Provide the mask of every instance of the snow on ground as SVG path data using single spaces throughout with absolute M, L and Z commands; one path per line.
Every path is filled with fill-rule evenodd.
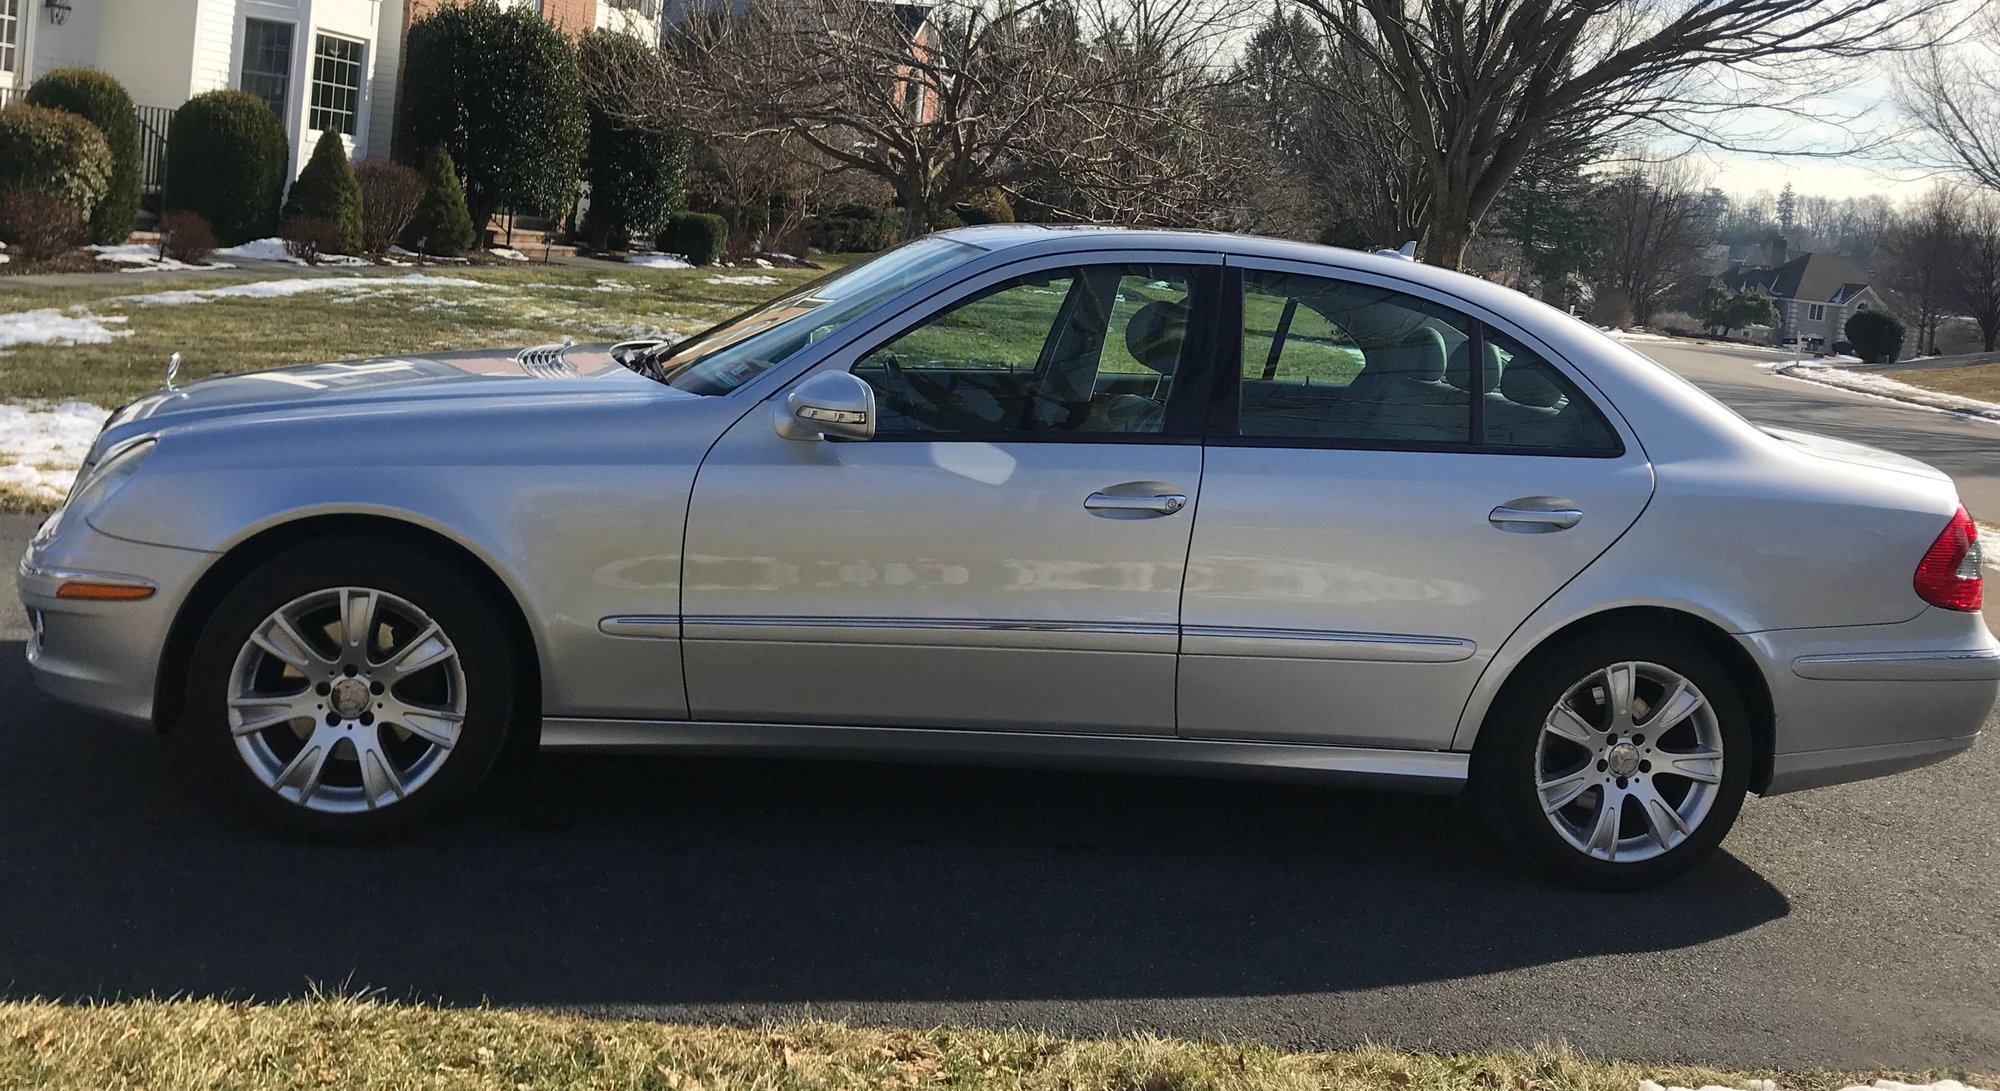
M 1642 330 L 1629 330 L 1600 327 L 1600 330 L 1616 340 L 1625 341 L 1650 342 L 1673 342 L 1681 340 L 1677 338 Z
M 1946 1079 L 1928 1084 L 1909 1084 L 1887 1079 L 1877 1079 L 1868 1085 L 1854 1084 L 1842 1091 L 1983 1091 L 1952 1079 Z M 1637 1091 L 1737 1091 L 1721 1085 L 1711 1085 L 1698 1089 L 1691 1089 L 1671 1086 L 1665 1087 L 1653 1080 L 1641 1080 Z M 1773 1080 L 1751 1080 L 1747 1082 L 1748 1091 L 1779 1091 L 1779 1085 Z
M 1761 366 L 1777 374 L 1803 381 L 1813 382 L 1856 393 L 1893 400 L 1941 412 L 2000 422 L 2000 404 L 1932 390 L 1899 381 L 1885 374 L 1831 366 L 1818 362 L 1779 361 Z
M 684 269 L 694 267 L 679 254 L 660 254 L 632 255 L 626 259 L 627 264 L 648 268 L 671 269 Z
M 301 260 L 291 256 L 282 239 L 273 237 L 251 241 L 235 247 L 226 248 L 215 251 L 217 256 L 244 260 L 304 264 Z
M 332 291 L 373 293 L 397 285 L 482 288 L 491 286 L 478 281 L 421 274 L 407 274 L 395 277 L 366 277 L 344 276 L 268 280 L 211 289 L 166 291 L 140 295 L 116 297 L 117 301 L 147 306 L 183 305 L 227 298 L 280 298 L 310 292 Z
M 131 330 L 109 328 L 108 324 L 123 323 L 127 320 L 120 316 L 100 317 L 85 313 L 73 315 L 51 308 L 4 314 L 0 314 L 0 347 L 22 344 L 49 344 L 65 346 L 108 343 L 115 338 L 131 336 Z
M 128 266 L 123 272 L 174 271 L 235 268 L 231 264 L 224 262 L 190 263 L 161 256 L 155 246 L 150 244 L 129 244 L 117 246 L 91 245 L 84 248 L 96 255 L 97 260 Z
M 67 491 L 90 445 L 108 417 L 110 411 L 85 403 L 67 402 L 48 410 L 0 404 L 0 485 L 58 501 Z
M 526 254 L 516 249 L 508 248 L 491 248 L 487 252 L 494 256 L 513 261 L 527 261 L 531 259 Z
M 774 285 L 779 283 L 778 278 L 760 275 L 719 275 L 707 278 L 706 283 L 713 285 Z

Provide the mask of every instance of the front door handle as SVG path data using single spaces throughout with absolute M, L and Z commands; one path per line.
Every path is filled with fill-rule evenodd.
M 1174 514 L 1186 507 L 1189 498 L 1183 493 L 1164 493 L 1148 495 L 1121 495 L 1099 491 L 1092 493 L 1084 502 L 1085 509 L 1108 518 L 1161 516 Z
M 1541 508 L 1524 508 L 1504 504 L 1493 509 L 1489 514 L 1489 522 L 1499 529 L 1519 532 L 1542 533 L 1567 529 L 1578 524 L 1584 514 L 1581 510 L 1569 507 Z

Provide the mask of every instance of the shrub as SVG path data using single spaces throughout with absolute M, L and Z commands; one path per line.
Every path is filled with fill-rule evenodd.
M 670 213 L 684 205 L 690 143 L 684 134 L 643 131 L 624 127 L 617 118 L 625 103 L 609 98 L 619 91 L 615 87 L 595 90 L 586 105 L 589 131 L 584 174 L 590 186 L 590 206 L 580 235 L 597 250 L 624 250 L 634 234 L 650 238 L 660 230 Z M 579 48 L 582 69 L 587 72 L 637 71 L 653 58 L 653 51 L 631 36 L 606 31 L 594 31 L 583 38 Z
M 821 250 L 829 252 L 873 252 L 886 248 L 893 239 L 900 225 L 900 217 L 895 211 L 861 204 L 840 205 L 821 217 L 814 226 L 815 243 Z
M 288 176 L 289 146 L 284 127 L 263 100 L 244 91 L 222 90 L 194 96 L 175 113 L 168 136 L 168 164 L 162 204 L 166 210 L 186 209 L 203 216 L 223 244 L 236 245 L 274 233 Z
M 320 254 L 338 252 L 335 248 L 340 242 L 342 227 L 334 220 L 326 217 L 298 216 L 284 220 L 279 229 L 279 234 L 289 255 L 317 265 Z
M 217 246 L 217 240 L 211 227 L 199 214 L 186 210 L 177 210 L 164 214 L 161 219 L 162 249 L 166 257 L 190 264 L 202 262 L 208 258 Z
M 440 145 L 432 149 L 426 159 L 423 174 L 426 188 L 423 198 L 403 234 L 413 247 L 423 253 L 453 258 L 471 249 L 478 238 L 467 209 L 464 191 L 450 153 Z
M 1014 211 L 1004 192 L 997 187 L 988 186 L 975 190 L 953 208 L 963 223 L 969 225 L 979 225 L 1015 222 Z
M 113 167 L 110 147 L 103 134 L 91 123 L 77 115 L 60 110 L 19 103 L 0 111 L 0 195 L 19 188 L 34 189 L 67 203 L 86 219 L 107 191 Z
M 424 177 L 418 170 L 386 159 L 371 158 L 356 166 L 354 171 L 362 202 L 362 243 L 365 254 L 382 254 L 394 245 L 414 218 L 428 191 Z
M 132 99 L 116 78 L 93 69 L 72 67 L 51 70 L 35 81 L 24 98 L 33 105 L 63 110 L 88 120 L 105 136 L 113 160 L 107 190 L 90 211 L 90 235 L 93 242 L 107 246 L 123 243 L 135 227 L 143 182 L 143 164 L 138 123 Z
M 681 212 L 670 215 L 656 239 L 656 248 L 664 252 L 679 254 L 692 264 L 699 266 L 712 264 L 722 251 L 729 234 L 728 224 L 722 217 L 714 214 Z
M 524 4 L 504 9 L 489 3 L 446 6 L 410 24 L 404 49 L 400 115 L 395 144 L 421 150 L 443 143 L 463 175 L 466 201 L 480 229 L 503 207 L 559 214 L 575 199 L 588 130 L 577 54 L 563 34 Z
M 725 220 L 732 235 L 741 235 L 753 240 L 759 239 L 768 230 L 770 223 L 770 210 L 768 202 L 725 202 L 717 204 L 712 211 Z
M 932 217 L 929 229 L 932 233 L 966 227 L 966 221 L 953 210 L 948 208 L 939 211 Z
M 0 234 L 20 259 L 29 262 L 46 261 L 62 255 L 82 243 L 86 237 L 85 221 L 79 210 L 69 201 L 37 188 L 19 187 L 0 195 Z
M 357 254 L 363 250 L 363 208 L 362 195 L 347 154 L 342 136 L 337 130 L 329 130 L 322 133 L 306 166 L 292 185 L 282 213 L 286 221 L 305 219 L 326 220 L 334 225 L 337 234 L 322 244 L 321 249 L 330 253 Z
M 1861 310 L 1850 316 L 1845 323 L 1845 337 L 1865 363 L 1893 362 L 1901 350 L 1906 331 L 1902 322 L 1887 312 L 1872 310 Z

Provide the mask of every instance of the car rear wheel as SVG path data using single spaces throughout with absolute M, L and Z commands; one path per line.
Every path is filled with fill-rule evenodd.
M 363 839 L 406 831 L 464 800 L 484 780 L 503 747 L 512 714 L 514 665 L 505 622 L 482 589 L 452 566 L 397 543 L 347 539 L 315 544 L 280 555 L 252 572 L 218 604 L 199 640 L 192 669 L 188 727 L 205 760 L 229 794 L 260 816 L 294 832 L 326 837 Z
M 1476 770 L 1477 790 L 1498 833 L 1543 869 L 1575 883 L 1606 889 L 1637 889 L 1677 877 L 1714 850 L 1734 823 L 1747 791 L 1753 761 L 1747 715 L 1729 675 L 1698 644 L 1671 630 L 1590 633 L 1536 657 L 1507 685 L 1484 726 Z

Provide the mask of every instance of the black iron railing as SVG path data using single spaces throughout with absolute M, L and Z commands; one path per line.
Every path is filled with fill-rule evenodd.
M 148 195 L 158 194 L 164 183 L 166 169 L 168 144 L 167 139 L 170 123 L 175 111 L 171 108 L 150 106 L 136 106 L 135 111 L 139 125 L 141 155 L 144 166 L 143 173 L 142 192 Z

